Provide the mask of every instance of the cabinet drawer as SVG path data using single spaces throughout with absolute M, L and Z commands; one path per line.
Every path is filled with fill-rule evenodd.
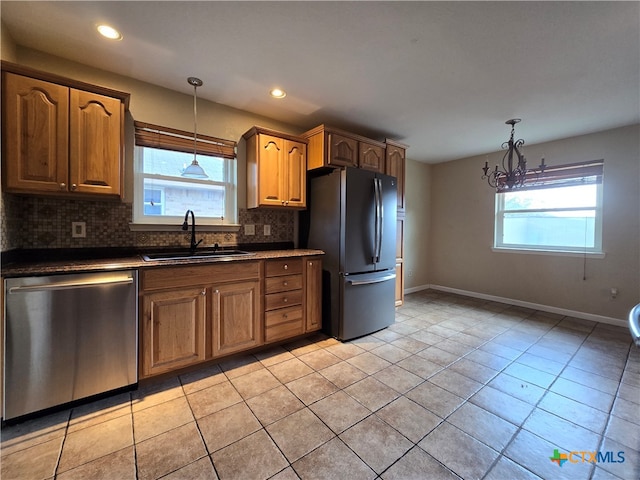
M 301 289 L 302 287 L 302 275 L 284 275 L 286 276 L 273 277 L 265 279 L 265 293 L 268 294 L 287 291 Z
M 266 312 L 265 317 L 265 341 L 268 342 L 295 336 L 304 333 L 304 325 L 302 315 L 302 306 L 294 306 Z
M 297 258 L 295 259 L 286 259 L 270 260 L 266 262 L 266 276 L 269 277 L 285 275 L 298 274 L 302 274 L 302 259 Z
M 294 306 L 266 312 L 265 315 L 265 327 L 268 328 L 281 324 L 299 320 L 302 323 L 302 308 L 299 304 L 298 306 Z
M 215 283 L 223 283 L 255 279 L 260 279 L 260 262 L 239 261 L 237 262 L 225 262 L 213 265 L 194 265 L 182 267 L 155 268 L 142 271 L 142 289 L 146 291 L 157 289 L 171 289 L 186 286 L 203 285 Z
M 304 332 L 302 319 L 301 319 L 269 327 L 265 329 L 265 342 L 271 342 L 300 335 Z
M 265 295 L 265 310 L 269 311 L 274 309 L 298 305 L 302 304 L 302 290 L 296 290 L 294 291 L 288 291 Z

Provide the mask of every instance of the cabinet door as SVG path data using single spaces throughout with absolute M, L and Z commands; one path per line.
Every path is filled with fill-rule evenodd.
M 70 175 L 71 191 L 82 193 L 99 194 L 117 196 L 121 195 L 122 164 L 121 159 L 122 145 L 121 140 L 122 116 L 120 100 L 92 93 L 70 89 Z
M 386 150 L 386 159 L 385 174 L 396 177 L 397 183 L 398 205 L 397 203 L 398 212 L 401 213 L 405 211 L 405 149 L 392 145 L 387 145 Z
M 262 206 L 281 206 L 284 201 L 282 194 L 282 185 L 284 184 L 283 173 L 284 149 L 284 140 L 277 137 L 264 134 L 259 134 L 258 155 L 258 203 Z
M 141 356 L 143 377 L 166 372 L 205 360 L 205 323 L 206 315 L 205 295 L 206 291 L 202 288 L 185 288 L 169 291 L 145 294 L 143 298 L 142 339 L 142 351 Z
M 3 86 L 3 127 L 5 135 L 3 140 L 4 152 L 3 159 L 5 183 L 7 191 L 41 191 L 48 192 L 67 191 L 68 175 L 68 123 L 69 89 L 62 86 L 5 72 Z
M 302 208 L 306 207 L 306 144 L 289 140 L 285 140 L 285 150 L 286 154 L 285 165 L 285 176 L 282 189 L 285 193 L 284 198 L 286 206 L 293 207 Z
M 344 136 L 332 133 L 329 133 L 328 138 L 329 147 L 328 152 L 328 161 L 329 165 L 340 166 L 351 166 L 356 167 L 358 163 L 358 141 Z
M 380 173 L 384 173 L 385 159 L 385 149 L 382 147 L 364 142 L 359 142 L 359 167 L 368 170 L 374 171 Z
M 308 332 L 322 329 L 322 261 L 319 259 L 308 259 L 305 265 L 305 305 L 306 331 Z
M 260 282 L 257 280 L 211 287 L 212 338 L 213 356 L 219 356 L 247 349 L 261 344 L 262 340 L 261 336 L 262 326 L 260 311 Z
M 396 263 L 395 269 L 396 275 L 395 298 L 395 306 L 401 306 L 404 301 L 404 265 L 402 261 L 398 262 L 400 263 Z

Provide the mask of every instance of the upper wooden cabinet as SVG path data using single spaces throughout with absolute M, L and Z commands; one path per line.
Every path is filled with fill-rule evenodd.
M 128 94 L 88 85 L 2 62 L 3 176 L 7 192 L 64 195 L 98 195 L 116 198 L 121 198 L 123 185 L 123 133 L 125 100 Z M 92 90 L 76 89 L 75 84 Z
M 406 150 L 407 146 L 388 139 L 386 141 L 386 149 L 385 172 L 388 175 L 396 177 L 397 181 L 397 185 L 398 201 L 397 206 L 399 215 L 405 213 L 405 172 Z
M 359 162 L 358 164 L 360 168 L 381 173 L 385 173 L 385 147 L 380 145 L 361 141 L 359 144 Z
M 325 167 L 341 167 L 346 166 L 357 167 L 382 173 L 385 171 L 385 144 L 374 140 L 324 125 L 321 125 L 302 134 L 308 141 L 308 148 L 307 169 L 312 170 Z
M 297 209 L 306 208 L 306 175 L 307 145 L 305 139 L 259 127 L 254 127 L 243 135 L 246 141 L 247 157 L 247 208 L 268 207 L 280 207 Z

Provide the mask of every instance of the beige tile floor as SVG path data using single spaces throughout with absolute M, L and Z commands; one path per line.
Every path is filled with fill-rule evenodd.
M 240 357 L 182 375 L 146 383 L 134 391 L 2 429 L 1 479 L 272 479 L 537 479 L 640 479 L 640 350 L 632 346 L 627 329 L 425 290 L 408 296 L 390 328 L 345 344 L 321 335 Z M 577 453 L 561 467 L 550 460 L 555 448 L 561 452 L 601 452 L 601 457 Z

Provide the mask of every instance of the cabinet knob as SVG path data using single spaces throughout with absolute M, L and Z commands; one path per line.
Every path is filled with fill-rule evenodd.
M 66 189 L 66 185 L 65 183 L 61 183 L 60 185 L 60 189 L 64 190 Z
M 283 281 L 283 286 L 288 286 L 288 282 L 287 281 Z
M 287 270 L 288 269 L 288 265 L 286 263 L 283 267 L 284 270 Z
M 313 262 L 309 262 L 309 266 L 313 266 Z
M 78 189 L 77 188 L 77 183 L 76 185 L 75 183 L 71 185 L 71 189 L 74 190 Z
M 283 303 L 287 303 L 288 301 L 289 300 L 285 297 L 284 299 L 283 297 Z
M 206 291 L 207 290 L 203 289 L 200 294 L 203 296 L 207 295 L 206 294 Z M 216 293 L 218 292 L 216 289 Z

